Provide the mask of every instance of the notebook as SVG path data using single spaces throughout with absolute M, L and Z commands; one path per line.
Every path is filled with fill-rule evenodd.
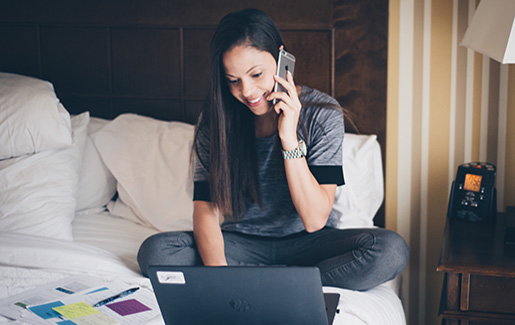
M 256 267 L 238 266 L 216 267 L 174 266 L 149 266 L 149 276 L 164 320 L 167 325 L 180 324 L 307 324 L 331 324 L 334 318 L 339 299 L 339 294 L 323 294 L 319 270 L 315 267 L 278 267 L 272 266 Z

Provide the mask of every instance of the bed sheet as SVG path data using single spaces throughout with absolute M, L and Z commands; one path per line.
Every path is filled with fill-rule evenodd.
M 86 244 L 101 248 L 110 252 L 118 257 L 133 271 L 139 274 L 140 272 L 137 262 L 137 252 L 142 242 L 148 237 L 158 232 L 156 229 L 150 228 L 123 218 L 111 215 L 106 211 L 101 212 L 85 213 L 78 214 L 75 218 L 72 225 L 74 241 L 78 243 Z
M 81 274 L 97 276 L 107 281 L 116 279 L 143 286 L 150 287 L 150 281 L 140 275 L 136 260 L 137 249 L 143 240 L 157 231 L 111 215 L 106 212 L 77 215 L 73 224 L 74 232 L 74 242 L 70 242 L 44 237 L 0 232 L 0 299 L 75 274 Z M 360 292 L 331 287 L 324 287 L 324 292 L 335 292 L 340 293 L 339 313 L 335 317 L 334 325 L 345 324 L 378 324 L 385 325 L 390 324 L 401 325 L 406 324 L 402 304 L 395 290 L 395 282 L 390 282 L 365 292 Z M 24 324 L 21 322 L 13 322 L 0 316 L 0 324 Z M 157 324 L 163 324 L 161 319 Z

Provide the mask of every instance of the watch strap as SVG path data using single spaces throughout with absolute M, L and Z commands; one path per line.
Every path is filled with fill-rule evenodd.
M 303 146 L 305 146 L 305 144 L 303 140 L 300 140 L 298 145 L 297 148 L 296 148 L 292 150 L 284 150 L 282 151 L 284 160 L 285 159 L 299 159 L 305 156 L 304 149 L 303 151 Z

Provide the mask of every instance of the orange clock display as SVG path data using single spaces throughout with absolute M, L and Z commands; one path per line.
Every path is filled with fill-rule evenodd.
M 464 189 L 470 191 L 479 192 L 480 190 L 481 183 L 482 177 L 481 175 L 470 174 L 466 174 L 465 177 Z

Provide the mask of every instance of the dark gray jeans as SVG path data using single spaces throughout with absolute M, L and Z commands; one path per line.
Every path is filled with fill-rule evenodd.
M 407 264 L 409 252 L 407 245 L 400 235 L 392 231 L 381 228 L 351 229 L 343 229 L 325 228 L 319 231 L 312 233 L 303 232 L 284 237 L 278 238 L 249 235 L 233 232 L 223 232 L 226 258 L 229 265 L 277 265 L 300 266 L 315 266 L 319 268 L 323 285 L 332 286 L 355 290 L 367 290 L 394 278 L 401 273 Z M 164 232 L 152 236 L 146 239 L 141 246 L 138 253 L 138 262 L 143 274 L 147 276 L 147 266 L 152 265 L 203 265 L 197 250 L 194 237 L 192 232 Z

